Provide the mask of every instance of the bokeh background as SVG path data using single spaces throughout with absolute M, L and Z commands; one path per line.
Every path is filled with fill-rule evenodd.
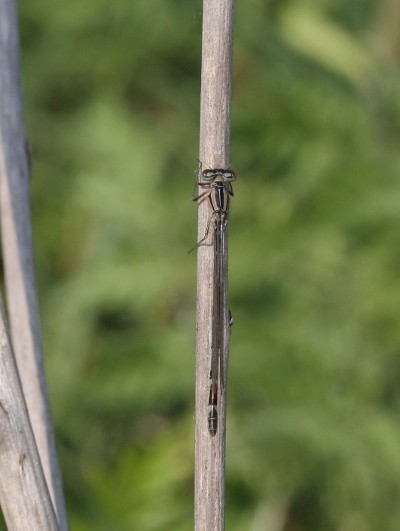
M 234 319 L 229 380 L 226 528 L 231 531 L 399 531 L 400 523 L 400 9 L 397 0 L 248 0 L 236 3 L 231 162 L 238 173 L 230 223 L 230 294 Z M 193 528 L 193 436 L 195 303 L 196 258 L 186 252 L 196 241 L 196 206 L 190 202 L 197 165 L 201 38 L 201 0 L 95 0 L 21 0 L 19 8 L 26 126 L 33 151 L 32 200 L 36 261 L 48 381 L 72 531 L 186 531 Z

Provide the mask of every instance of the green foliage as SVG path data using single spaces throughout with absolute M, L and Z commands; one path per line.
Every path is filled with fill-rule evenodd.
M 238 171 L 230 225 L 230 292 L 234 322 L 230 362 L 227 481 L 227 529 L 259 531 L 397 530 L 399 526 L 400 456 L 400 371 L 399 174 L 400 106 L 397 26 L 391 22 L 394 3 L 389 0 L 290 0 L 250 0 L 236 4 L 231 165 Z M 55 2 L 40 0 L 20 4 L 24 92 L 27 127 L 34 158 L 32 197 L 38 278 L 49 385 L 69 509 L 73 530 L 187 530 L 192 528 L 195 258 L 186 254 L 195 241 L 196 207 L 190 203 L 197 157 L 201 19 L 200 2 Z

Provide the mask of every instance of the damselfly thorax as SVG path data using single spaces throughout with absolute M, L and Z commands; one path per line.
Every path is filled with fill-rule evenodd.
M 208 199 L 212 212 L 206 227 L 205 233 L 203 237 L 191 250 L 202 244 L 208 237 L 211 225 L 216 229 L 216 223 L 225 226 L 228 220 L 230 197 L 234 195 L 231 183 L 236 179 L 236 175 L 234 171 L 230 169 L 208 169 L 201 171 L 201 165 L 200 163 L 198 176 L 200 179 L 196 184 L 201 188 L 205 190 L 192 199 L 195 201 L 202 201 Z

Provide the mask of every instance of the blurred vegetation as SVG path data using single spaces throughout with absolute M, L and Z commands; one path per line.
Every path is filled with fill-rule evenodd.
M 230 288 L 234 327 L 232 337 L 229 391 L 227 476 L 227 529 L 241 531 L 397 531 L 400 527 L 400 267 L 400 62 L 399 9 L 395 0 L 250 0 L 236 3 L 231 164 L 238 172 L 230 224 Z M 72 531 L 185 531 L 193 528 L 193 456 L 195 257 L 186 255 L 196 238 L 196 207 L 190 201 L 197 155 L 200 74 L 201 6 L 199 0 L 128 2 L 38 0 L 20 3 L 23 78 L 26 122 L 33 153 L 32 200 L 37 270 L 49 386 Z

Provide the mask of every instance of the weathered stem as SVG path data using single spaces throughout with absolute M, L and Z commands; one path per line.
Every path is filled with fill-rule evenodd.
M 222 531 L 224 527 L 224 491 L 226 411 L 226 387 L 220 391 L 218 402 L 218 429 L 215 436 L 211 436 L 208 430 L 207 416 L 210 381 L 210 366 L 212 334 L 214 254 L 212 245 L 201 245 L 198 249 L 196 372 L 196 417 L 195 440 L 195 530 L 200 531 Z M 200 137 L 200 159 L 204 168 L 229 168 L 229 160 L 232 50 L 233 0 L 203 0 L 202 74 L 201 82 Z M 203 237 L 211 213 L 208 201 L 204 201 L 199 204 L 198 233 L 198 241 Z M 229 351 L 229 319 L 224 319 L 224 373 L 223 380 L 226 381 L 227 362 Z M 227 302 L 227 282 L 225 282 L 224 311 L 228 313 Z
M 9 531 L 30 531 L 34 530 L 53 531 L 59 531 L 58 524 L 41 465 L 28 415 L 7 329 L 7 325 L 2 301 L 0 296 L 0 447 L 0 501 L 4 517 Z
M 31 423 L 47 483 L 59 521 L 60 528 L 64 531 L 68 529 L 63 492 L 56 452 L 44 373 L 38 306 L 35 284 L 29 196 L 29 159 L 27 151 L 23 124 L 19 67 L 19 48 L 17 10 L 16 0 L 0 0 L 0 189 L 2 244 L 5 269 L 6 288 L 13 346 Z

